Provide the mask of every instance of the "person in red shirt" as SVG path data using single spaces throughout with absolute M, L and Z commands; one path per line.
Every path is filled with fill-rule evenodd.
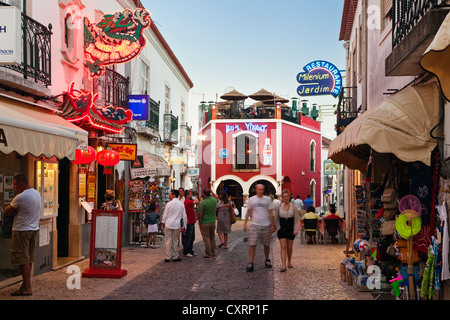
M 182 234 L 183 254 L 187 257 L 194 257 L 193 245 L 195 238 L 195 229 L 196 217 L 194 209 L 194 204 L 198 204 L 199 202 L 197 199 L 192 201 L 192 192 L 189 190 L 185 190 L 184 195 L 185 198 L 184 203 L 185 208 L 187 217 L 186 232 L 183 232 Z
M 336 208 L 334 204 L 330 204 L 329 209 L 330 214 L 325 217 L 325 220 L 333 219 L 337 219 L 340 221 L 344 220 L 340 217 L 341 216 L 336 215 Z M 331 237 L 332 243 L 337 243 L 337 239 L 336 238 L 338 231 L 338 229 L 331 229 L 327 228 L 327 232 L 329 233 Z

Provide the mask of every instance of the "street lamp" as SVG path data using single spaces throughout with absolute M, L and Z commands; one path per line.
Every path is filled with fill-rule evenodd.
M 173 189 L 175 189 L 175 185 L 176 179 L 174 176 L 172 179 L 173 187 Z

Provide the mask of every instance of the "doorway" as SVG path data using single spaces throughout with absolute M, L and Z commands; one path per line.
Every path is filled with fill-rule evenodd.
M 224 181 L 223 182 L 223 187 L 224 189 L 231 198 L 239 212 L 239 215 L 242 216 L 242 208 L 244 203 L 243 194 L 243 189 L 242 187 L 237 181 L 233 180 L 226 180 Z
M 69 203 L 70 173 L 70 161 L 66 158 L 59 162 L 59 169 L 58 194 L 58 201 L 59 205 L 57 221 L 57 243 L 58 241 L 57 251 L 58 257 L 68 257 L 69 249 L 69 210 L 70 212 Z

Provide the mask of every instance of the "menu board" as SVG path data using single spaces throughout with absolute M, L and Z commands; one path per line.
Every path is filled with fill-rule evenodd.
M 37 189 L 41 195 L 42 200 L 43 204 L 43 218 L 48 218 L 52 217 L 57 216 L 58 212 L 58 163 L 53 163 L 38 161 L 36 164 L 36 178 Z
M 122 227 L 123 211 L 100 211 L 94 210 L 92 213 L 90 261 L 90 267 L 83 272 L 83 277 L 117 278 L 121 278 L 127 274 L 127 270 L 121 270 L 121 253 L 122 249 L 121 245 L 122 239 Z

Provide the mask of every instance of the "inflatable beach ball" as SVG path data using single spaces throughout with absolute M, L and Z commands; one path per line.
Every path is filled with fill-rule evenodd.
M 360 252 L 360 245 L 361 239 L 357 239 L 354 243 L 354 248 L 355 252 Z
M 366 240 L 361 240 L 359 244 L 359 252 L 366 254 L 364 253 L 369 253 L 371 248 L 371 247 L 370 243 Z

